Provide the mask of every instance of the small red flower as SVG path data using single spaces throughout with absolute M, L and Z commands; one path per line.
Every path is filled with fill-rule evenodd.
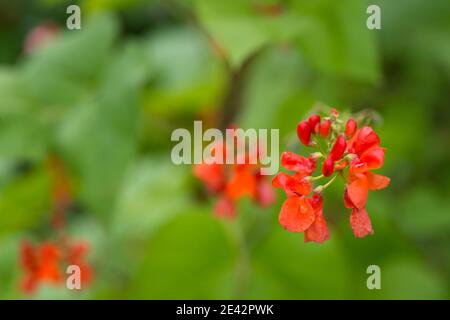
M 326 224 L 322 212 L 322 200 L 321 196 L 317 194 L 310 199 L 306 197 L 311 193 L 312 187 L 309 176 L 314 170 L 316 166 L 315 160 L 311 157 L 307 158 L 291 153 L 283 153 L 282 159 L 288 159 L 292 161 L 281 161 L 286 169 L 298 171 L 291 176 L 284 173 L 278 173 L 274 178 L 272 182 L 273 187 L 282 188 L 288 197 L 283 204 L 279 216 L 279 223 L 287 230 L 293 232 L 301 232 L 305 231 L 305 242 L 311 241 L 322 242 L 326 240 L 328 232 L 326 228 Z M 309 163 L 309 165 L 305 168 L 304 163 Z
M 350 222 L 355 236 L 360 237 L 373 233 L 369 217 L 365 209 L 369 190 L 379 190 L 387 187 L 390 182 L 389 178 L 381 175 L 372 173 L 369 170 L 380 168 L 384 162 L 384 149 L 379 146 L 380 140 L 377 134 L 369 127 L 364 127 L 355 133 L 354 138 L 349 144 L 348 148 L 354 158 L 351 162 L 348 172 L 347 183 L 344 198 L 346 206 L 352 209 Z
M 21 265 L 24 273 L 20 286 L 25 293 L 31 293 L 35 291 L 40 284 L 45 283 L 56 285 L 60 285 L 64 281 L 65 268 L 69 265 L 77 265 L 80 269 L 81 283 L 86 284 L 92 281 L 93 275 L 92 267 L 85 261 L 85 256 L 88 250 L 87 244 L 83 242 L 76 242 L 67 246 L 63 243 L 57 244 L 53 242 L 47 242 L 34 246 L 27 241 L 21 243 L 20 252 Z
M 275 194 L 266 178 L 260 174 L 260 166 L 257 164 L 250 164 L 250 154 L 248 153 L 236 156 L 244 163 L 240 164 L 229 164 L 231 165 L 216 163 L 208 160 L 200 164 L 194 165 L 193 171 L 195 176 L 202 181 L 210 193 L 219 197 L 214 207 L 214 212 L 218 217 L 227 218 L 233 218 L 236 214 L 236 204 L 242 197 L 248 197 L 263 208 L 275 202 Z M 222 148 L 224 157 L 229 151 L 225 144 L 219 144 L 215 150 Z M 260 148 L 258 148 L 257 153 L 259 154 Z
M 88 285 L 92 281 L 94 273 L 92 268 L 86 261 L 86 256 L 89 250 L 89 246 L 86 242 L 78 241 L 69 245 L 67 256 L 67 265 L 75 265 L 80 268 L 80 272 L 81 282 L 82 286 Z
M 25 272 L 24 276 L 21 283 L 21 289 L 25 292 L 32 293 L 39 284 L 45 282 L 55 284 L 62 282 L 62 275 L 59 269 L 59 265 L 61 260 L 61 254 L 57 246 L 50 242 L 46 242 L 36 247 L 32 246 L 33 245 L 26 241 L 21 244 L 21 265 Z

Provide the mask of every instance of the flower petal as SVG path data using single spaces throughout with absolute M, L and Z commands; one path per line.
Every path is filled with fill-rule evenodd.
M 366 126 L 357 131 L 357 136 L 355 133 L 356 139 L 353 144 L 354 152 L 355 150 L 356 154 L 360 155 L 365 151 L 372 147 L 377 146 L 380 144 L 380 140 L 378 135 L 375 133 L 371 127 Z
M 344 205 L 345 207 L 350 209 L 355 208 L 355 206 L 351 200 L 350 199 L 348 193 L 348 187 L 346 187 L 344 193 Z
M 364 207 L 365 207 L 367 199 L 368 193 L 369 188 L 367 179 L 365 176 L 361 176 L 363 177 L 358 178 L 348 185 L 347 190 L 348 192 L 348 196 L 350 200 L 355 206 L 355 207 L 360 209 Z
M 212 192 L 217 192 L 223 188 L 225 182 L 224 165 L 218 164 L 210 164 L 202 163 L 200 164 L 194 165 L 193 170 L 195 176 L 203 182 L 208 190 Z
M 306 197 L 302 196 L 291 196 L 284 202 L 279 215 L 279 221 L 282 226 L 289 231 L 294 232 L 300 232 L 304 231 L 309 228 L 315 219 L 315 215 L 313 209 L 310 204 Z
M 233 201 L 227 197 L 223 196 L 219 198 L 214 207 L 214 211 L 216 215 L 216 216 L 224 218 L 234 218 L 236 214 L 235 206 Z
M 256 179 L 250 170 L 244 169 L 235 170 L 233 177 L 229 181 L 226 186 L 225 192 L 228 197 L 233 200 L 236 200 L 246 195 L 251 197 L 255 197 L 256 193 Z
M 376 174 L 371 172 L 367 172 L 366 175 L 368 181 L 369 189 L 374 190 L 378 190 L 386 188 L 389 184 L 391 179 L 387 177 L 382 175 Z
M 290 176 L 282 172 L 277 174 L 272 181 L 272 186 L 275 187 L 282 188 L 288 196 L 299 195 L 308 195 L 311 191 L 312 187 L 310 181 L 304 178 L 299 178 L 296 173 L 294 176 Z
M 316 167 L 316 162 L 314 159 L 301 156 L 291 152 L 283 152 L 281 156 L 281 162 L 282 166 L 288 170 L 292 170 L 301 173 L 306 176 L 311 175 L 314 171 Z
M 367 168 L 367 170 L 376 169 L 380 168 L 383 165 L 384 161 L 384 150 L 386 149 L 379 147 L 373 147 L 364 152 L 361 156 L 360 159 L 361 162 L 366 164 Z
M 308 242 L 313 241 L 313 242 L 322 243 L 327 240 L 329 239 L 329 233 L 326 222 L 323 216 L 323 212 L 322 209 L 321 209 L 316 212 L 316 216 L 314 221 L 312 225 L 304 232 L 304 242 Z
M 354 235 L 359 238 L 365 237 L 366 235 L 373 234 L 373 230 L 371 222 L 369 217 L 365 208 L 361 208 L 363 209 L 353 209 L 350 216 L 350 222 Z
M 272 204 L 275 200 L 275 193 L 268 181 L 266 179 L 262 179 L 258 181 L 257 185 L 256 196 L 256 200 L 262 207 L 266 207 Z

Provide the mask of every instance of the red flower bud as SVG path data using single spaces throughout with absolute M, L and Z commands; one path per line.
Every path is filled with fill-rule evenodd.
M 315 114 L 316 115 L 311 115 L 308 120 L 309 125 L 312 131 L 315 131 L 313 132 L 317 133 L 319 128 L 318 126 L 320 123 L 321 118 L 320 117 L 319 115 Z
M 343 135 L 339 135 L 332 149 L 330 154 L 330 158 L 334 161 L 336 161 L 342 158 L 343 155 L 346 148 L 346 141 Z
M 352 138 L 355 133 L 357 129 L 357 124 L 355 120 L 351 118 L 347 121 L 345 129 L 345 133 L 347 137 L 348 138 Z
M 327 119 L 328 120 L 324 120 L 320 125 L 320 135 L 325 138 L 327 137 L 330 131 L 331 124 L 331 120 Z
M 307 146 L 310 144 L 311 136 L 311 128 L 308 122 L 309 121 L 302 121 L 298 123 L 297 130 L 297 135 L 300 140 L 303 144 Z
M 331 157 L 328 157 L 324 162 L 322 166 L 322 172 L 323 176 L 327 177 L 331 175 L 333 173 L 334 169 L 334 162 Z

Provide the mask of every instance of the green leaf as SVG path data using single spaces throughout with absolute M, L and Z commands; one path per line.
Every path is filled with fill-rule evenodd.
M 39 170 L 32 172 L 17 179 L 5 186 L 0 192 L 0 236 L 28 229 L 38 224 L 48 211 L 50 205 L 49 201 L 50 197 L 49 193 L 50 185 L 48 174 L 42 169 Z
M 187 175 L 186 168 L 175 166 L 163 157 L 152 157 L 154 158 L 143 159 L 129 170 L 119 195 L 117 206 L 116 215 L 113 222 L 113 232 L 121 241 L 140 240 L 145 240 L 150 236 L 163 224 L 173 218 L 177 214 L 185 212 L 187 207 L 191 204 L 190 195 L 185 189 L 185 179 Z
M 23 67 L 23 77 L 26 90 L 39 101 L 45 104 L 67 104 L 71 105 L 88 93 L 93 83 L 97 80 L 97 76 L 106 65 L 108 55 L 118 31 L 115 19 L 111 16 L 105 15 L 99 15 L 85 24 L 81 30 L 67 31 L 57 40 L 47 47 L 37 52 L 27 60 Z
M 354 79 L 373 83 L 380 80 L 378 55 L 374 31 L 367 29 L 366 24 L 367 15 L 365 2 L 357 0 L 345 0 L 337 2 L 332 0 L 320 0 L 318 1 L 298 1 L 293 4 L 293 10 L 299 15 L 299 19 L 306 19 L 310 22 L 307 26 L 307 30 L 297 40 L 300 50 L 311 63 L 324 73 L 349 77 Z
M 146 44 L 146 56 L 154 71 L 154 81 L 145 96 L 144 102 L 146 108 L 153 113 L 168 115 L 172 115 L 177 112 L 196 111 L 206 106 L 214 104 L 221 96 L 224 83 L 224 73 L 219 62 L 213 55 L 208 45 L 206 37 L 197 30 L 192 28 L 183 27 L 162 30 L 153 35 Z
M 170 223 L 159 230 L 159 231 L 149 243 L 146 255 L 142 264 L 139 269 L 134 275 L 127 297 L 139 299 L 214 299 L 230 297 L 229 284 L 232 277 L 232 268 L 235 255 L 232 245 L 221 223 L 208 212 L 188 213 L 179 216 Z
M 242 103 L 243 109 L 238 116 L 238 120 L 239 124 L 246 128 L 278 128 L 283 131 L 281 137 L 289 131 L 296 127 L 297 122 L 311 107 L 313 100 L 310 95 L 302 91 L 299 94 L 299 87 L 303 84 L 304 80 L 301 75 L 302 67 L 302 63 L 299 54 L 293 50 L 281 48 L 276 48 L 266 51 L 259 56 L 249 70 L 242 96 Z
M 79 172 L 81 176 L 81 198 L 87 203 L 94 213 L 100 214 L 104 217 L 112 213 L 115 204 L 116 196 L 124 177 L 125 172 L 135 155 L 137 146 L 138 120 L 139 114 L 138 93 L 147 75 L 139 71 L 130 56 L 134 56 L 134 51 L 124 48 L 111 62 L 96 96 L 86 101 L 66 114 L 60 126 L 57 140 L 58 144 L 68 160 Z
M 237 67 L 251 54 L 267 44 L 289 40 L 301 33 L 305 30 L 305 26 L 308 22 L 299 18 L 295 13 L 288 10 L 282 14 L 277 16 L 271 16 L 260 13 L 257 9 L 254 1 L 247 0 L 241 1 L 219 1 L 195 0 L 196 12 L 200 20 L 212 37 L 220 46 L 224 48 L 232 66 Z
M 350 276 L 348 272 L 348 267 L 344 258 L 343 251 L 335 235 L 334 230 L 330 230 L 331 239 L 323 244 L 304 243 L 303 234 L 287 232 L 277 225 L 271 235 L 256 248 L 252 258 L 252 273 L 249 299 L 323 299 L 344 298 L 350 296 Z

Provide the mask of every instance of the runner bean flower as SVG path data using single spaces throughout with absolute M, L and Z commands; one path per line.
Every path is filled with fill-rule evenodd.
M 287 196 L 281 208 L 279 215 L 279 222 L 287 230 L 293 232 L 304 232 L 304 241 L 321 243 L 329 239 L 329 230 L 323 212 L 323 191 L 331 185 L 339 177 L 345 181 L 344 196 L 344 207 L 351 209 L 350 218 L 350 225 L 356 237 L 364 237 L 373 233 L 372 225 L 366 209 L 368 190 L 379 190 L 387 187 L 390 182 L 390 178 L 371 172 L 383 166 L 385 149 L 380 146 L 380 138 L 371 127 L 366 125 L 358 129 L 358 122 L 352 117 L 345 119 L 333 108 L 328 116 L 322 119 L 318 114 L 311 115 L 307 120 L 300 121 L 297 127 L 297 136 L 302 144 L 314 150 L 308 157 L 301 156 L 291 152 L 283 152 L 281 156 L 282 167 L 295 173 L 289 175 L 280 171 L 272 180 L 272 187 L 283 189 Z M 320 168 L 322 174 L 313 177 L 316 167 Z M 326 182 L 314 186 L 317 182 L 322 180 Z

